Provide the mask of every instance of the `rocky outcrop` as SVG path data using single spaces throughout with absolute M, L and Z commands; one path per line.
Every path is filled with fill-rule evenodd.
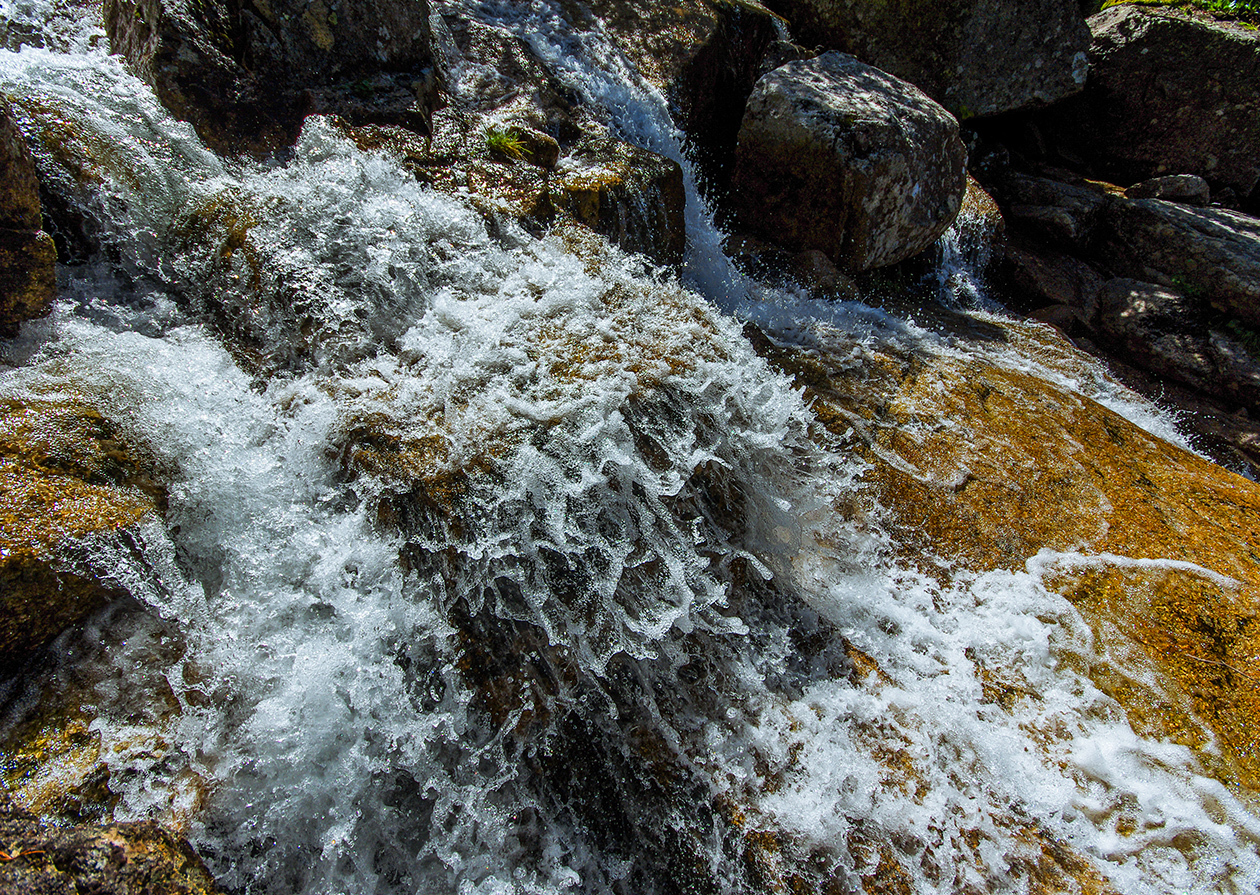
M 1133 191 L 1123 191 L 1100 182 L 1080 181 L 1073 183 L 1013 173 L 994 186 L 1007 220 L 1024 238 L 1075 255 L 1118 276 L 1145 281 L 1180 290 L 1197 302 L 1252 326 L 1260 325 L 1260 219 L 1221 207 L 1196 207 L 1185 202 L 1151 198 L 1131 198 Z
M 1199 208 L 1153 199 L 1132 200 L 1113 198 L 1108 202 L 1090 252 L 1118 274 L 1176 288 L 1220 313 L 1236 318 L 1250 327 L 1260 327 L 1260 219 L 1222 208 Z
M 1098 301 L 1098 332 L 1116 352 L 1130 363 L 1187 385 L 1205 394 L 1238 406 L 1260 408 L 1260 366 L 1242 342 L 1217 329 L 1209 329 L 1195 303 L 1179 293 L 1145 282 L 1117 278 L 1106 283 L 1100 291 Z
M 965 152 L 955 119 L 911 85 L 841 53 L 828 53 L 814 59 L 792 62 L 767 74 L 758 83 L 749 102 L 740 131 L 732 184 L 732 201 L 745 227 L 755 234 L 794 250 L 818 249 L 833 257 L 840 266 L 854 272 L 890 265 L 923 251 L 945 231 L 958 213 L 965 190 Z
M 715 3 L 704 0 L 687 0 L 666 4 L 631 2 L 624 0 L 590 0 L 585 4 L 569 0 L 562 5 L 575 24 L 584 27 L 596 25 L 608 32 L 644 77 L 664 93 L 675 121 L 692 145 L 692 155 L 713 179 L 723 179 L 732 156 L 746 101 L 760 75 L 763 55 L 777 36 L 777 18 L 757 0 Z
M 427 133 L 438 99 L 427 0 L 374 0 L 351 4 L 304 3 L 291 0 L 105 0 L 104 18 L 112 49 L 124 56 L 174 115 L 191 122 L 207 145 L 219 152 L 266 154 L 292 145 L 307 114 L 332 112 L 356 123 L 390 123 Z
M 159 513 L 164 499 L 162 488 L 154 482 L 151 466 L 127 448 L 109 422 L 91 407 L 74 401 L 0 401 L 0 490 L 6 496 L 0 512 L 0 666 L 14 666 L 65 629 L 122 592 L 118 585 L 65 567 L 75 551 L 91 540 L 126 538 L 135 527 Z
M 1135 732 L 1184 744 L 1195 752 L 1205 771 L 1230 785 L 1260 789 L 1260 692 L 1253 683 L 1260 674 L 1260 564 L 1256 561 L 1255 532 L 1260 521 L 1260 486 L 1146 432 L 1089 398 L 1052 383 L 1053 375 L 1076 376 L 1084 360 L 1047 329 L 1026 324 L 1005 325 L 981 340 L 953 332 L 948 354 L 920 346 L 836 343 L 804 353 L 762 342 L 763 353 L 803 385 L 821 424 L 870 464 L 865 477 L 874 504 L 888 508 L 895 536 L 907 555 L 940 557 L 940 575 L 948 577 L 962 570 L 1030 570 L 1073 603 L 1092 629 L 1099 646 L 1079 658 L 1096 685 L 1122 705 Z M 989 360 L 984 345 L 996 336 L 1042 366 L 1051 376 Z M 990 683 L 993 701 L 1042 698 L 996 676 Z
M 32 158 L 23 136 L 14 123 L 7 104 L 0 102 L 0 338 L 16 335 L 20 322 L 45 315 L 56 293 L 55 261 L 56 251 L 51 237 L 41 230 L 41 212 L 36 172 Z
M 1088 20 L 1093 33 L 1088 81 L 1084 93 L 1035 118 L 1042 138 L 1066 161 L 1094 176 L 1127 185 L 1159 175 L 1197 174 L 1217 188 L 1229 188 L 1241 202 L 1252 201 L 1260 177 L 1260 98 L 1255 86 L 1260 79 L 1260 34 L 1241 25 L 1197 17 L 1169 7 L 1125 4 L 1107 9 Z
M 771 0 L 770 6 L 790 20 L 796 39 L 846 52 L 914 84 L 961 119 L 1048 104 L 1079 91 L 1085 82 L 1089 33 L 1076 0 L 956 0 L 889 3 L 884 0 Z
M 45 825 L 32 815 L 14 806 L 0 789 L 0 840 L 4 845 L 4 855 L 0 865 L 0 891 L 30 895 L 72 895 L 77 892 L 104 895 L 220 895 L 221 891 L 187 841 L 150 822 L 60 827 Z
M 1255 470 L 1260 444 L 1248 415 L 1257 408 L 1256 369 L 1260 345 L 1254 333 L 1260 312 L 1260 220 L 1219 206 L 1203 207 L 1204 181 L 1193 175 L 1159 177 L 1124 190 L 1103 182 L 1086 180 L 1060 169 L 1049 169 L 1040 176 L 1009 171 L 991 183 L 1013 236 L 999 267 L 998 287 L 1010 306 L 1054 325 L 1089 349 L 1107 358 L 1128 384 L 1178 408 L 1186 425 L 1204 437 L 1203 448 L 1237 468 Z M 1178 199 L 1140 197 L 1154 194 Z

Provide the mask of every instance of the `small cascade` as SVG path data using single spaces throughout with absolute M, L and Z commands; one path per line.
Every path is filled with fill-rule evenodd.
M 62 268 L 63 292 L 53 317 L 0 346 L 0 400 L 85 400 L 164 470 L 165 513 L 125 542 L 85 545 L 81 568 L 114 579 L 129 596 L 57 642 L 55 661 L 1 685 L 0 743 L 38 724 L 69 758 L 20 792 L 49 815 L 160 820 L 186 833 L 227 891 L 252 895 L 454 893 L 861 891 L 875 879 L 901 892 L 1022 891 L 1073 885 L 1132 892 L 1246 892 L 1260 884 L 1260 824 L 1242 786 L 1226 786 L 1207 763 L 1225 747 L 1135 734 L 1109 680 L 1151 680 L 1136 652 L 1103 640 L 1059 580 L 1087 560 L 1066 546 L 1016 568 L 964 569 L 900 536 L 894 507 L 872 482 L 880 462 L 930 494 L 964 492 L 970 470 L 940 469 L 914 448 L 958 427 L 942 404 L 897 420 L 891 391 L 875 402 L 889 417 L 864 418 L 844 388 L 892 389 L 927 368 L 949 381 L 1049 382 L 1065 400 L 1099 400 L 1148 428 L 1175 436 L 1168 422 L 1042 331 L 990 315 L 965 220 L 942 243 L 941 287 L 1004 337 L 970 343 L 854 303 L 824 302 L 748 280 L 728 260 L 663 99 L 599 28 L 575 31 L 559 3 L 433 3 L 437 13 L 472 15 L 524 38 L 565 84 L 604 111 L 616 137 L 674 160 L 684 169 L 688 250 L 680 276 L 592 236 L 491 224 L 468 200 L 428 189 L 388 153 L 362 149 L 328 119 L 312 118 L 285 162 L 223 162 L 161 108 L 147 87 L 106 54 L 94 23 L 30 2 L 1 4 L 0 83 L 37 151 L 40 174 L 82 220 L 84 260 Z M 1233 580 L 1185 562 L 1168 568 L 1232 593 Z

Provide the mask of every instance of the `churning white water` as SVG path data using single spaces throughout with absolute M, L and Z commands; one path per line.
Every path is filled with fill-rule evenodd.
M 815 437 L 800 393 L 756 355 L 725 308 L 812 349 L 907 340 L 949 353 L 949 342 L 877 311 L 769 293 L 733 273 L 707 210 L 689 189 L 691 249 L 684 283 L 599 242 L 494 230 L 470 206 L 422 188 L 389 157 L 362 152 L 324 121 L 312 120 L 286 165 L 224 165 L 105 52 L 99 30 L 78 6 L 4 0 L 0 82 L 40 152 L 40 174 L 86 218 L 91 257 L 65 269 L 57 312 L 1 346 L 0 397 L 85 397 L 155 459 L 170 481 L 168 512 L 126 545 L 100 544 L 81 562 L 128 587 L 135 601 L 103 615 L 64 651 L 94 668 L 93 703 L 117 819 L 175 818 L 228 890 L 254 893 L 739 891 L 765 888 L 739 850 L 742 833 L 772 829 L 779 844 L 756 860 L 806 865 L 856 891 L 879 857 L 855 842 L 893 843 L 905 854 L 914 891 L 1023 891 L 1015 829 L 1033 829 L 1092 857 L 1120 892 L 1250 892 L 1260 885 L 1260 822 L 1181 747 L 1135 737 L 1117 706 L 1064 658 L 1095 650 L 1090 629 L 1068 602 L 1041 586 L 1044 570 L 1073 557 L 1039 556 L 1024 572 L 961 576 L 946 586 L 895 560 L 880 533 L 878 507 L 863 521 L 839 513 L 861 466 Z M 621 137 L 685 161 L 663 101 L 598 34 L 568 32 L 558 10 L 542 2 L 466 10 L 520 33 L 581 94 L 604 105 Z M 1006 347 L 1007 359 L 1091 395 L 1120 394 L 1101 375 Z M 1042 698 L 1004 710 L 981 699 L 983 664 L 1015 669 Z M 849 675 L 840 635 L 878 661 L 883 679 Z M 231 227 L 245 228 L 255 253 L 218 251 Z M 159 712 L 142 703 L 161 688 L 171 703 Z

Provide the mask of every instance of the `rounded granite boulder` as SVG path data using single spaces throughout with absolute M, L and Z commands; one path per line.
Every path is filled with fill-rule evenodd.
M 852 273 L 890 265 L 924 251 L 950 226 L 959 211 L 966 188 L 966 151 L 956 121 L 947 111 L 910 84 L 844 54 L 834 52 L 784 65 L 759 79 L 748 104 L 739 135 L 731 198 L 744 226 L 758 236 L 796 251 L 818 249 Z

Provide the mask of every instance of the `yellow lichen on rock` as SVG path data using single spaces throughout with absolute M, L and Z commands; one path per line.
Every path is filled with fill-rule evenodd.
M 38 401 L 0 400 L 0 489 L 6 496 L 0 515 L 0 664 L 13 663 L 97 606 L 113 592 L 108 586 L 60 569 L 65 551 L 95 535 L 119 533 L 160 512 L 163 492 L 139 461 L 127 451 L 110 424 L 96 410 L 78 401 Z
M 982 348 L 958 352 L 850 345 L 847 351 L 794 351 L 765 346 L 762 351 L 806 388 L 816 414 L 831 436 L 869 460 L 865 481 L 871 504 L 885 507 L 894 539 L 906 556 L 936 556 L 935 574 L 946 579 L 958 570 L 1031 570 L 1075 605 L 1095 633 L 1096 654 L 1076 658 L 1097 685 L 1121 703 L 1137 733 L 1185 744 L 1196 751 L 1206 771 L 1229 785 L 1260 789 L 1260 486 L 1145 431 L 1101 404 L 1052 380 L 1055 370 L 1070 370 L 1080 362 L 1064 344 L 1041 344 L 1054 337 L 1011 324 L 1002 338 L 1037 357 L 1051 369 L 999 364 Z M 1020 699 L 1018 681 L 992 669 L 990 702 Z

